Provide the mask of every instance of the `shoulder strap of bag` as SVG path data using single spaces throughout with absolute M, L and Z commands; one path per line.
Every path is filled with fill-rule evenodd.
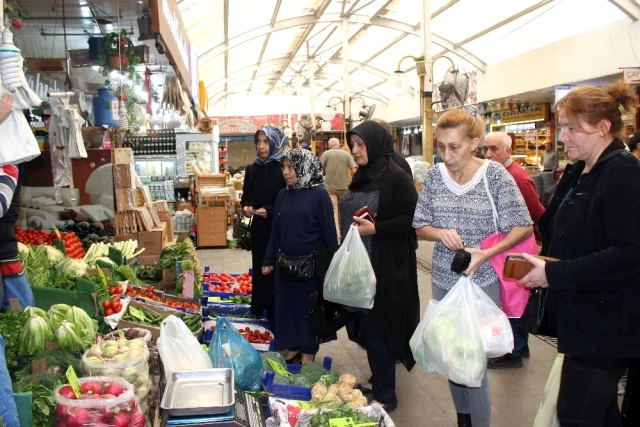
M 498 216 L 496 207 L 493 198 L 491 194 L 486 176 L 487 171 L 488 167 L 487 167 L 483 175 L 483 181 L 487 195 L 491 205 L 493 219 L 495 231 L 499 233 L 497 218 L 498 220 Z

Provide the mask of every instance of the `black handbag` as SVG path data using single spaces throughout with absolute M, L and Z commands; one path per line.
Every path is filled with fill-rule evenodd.
M 249 221 L 249 224 L 246 224 L 242 219 L 242 214 L 236 216 L 236 221 L 234 227 L 233 236 L 236 240 L 239 248 L 244 250 L 251 251 L 252 247 L 251 242 L 251 229 L 252 217 Z
M 535 288 L 530 290 L 530 296 L 522 318 L 525 329 L 530 333 L 534 335 L 542 335 L 552 337 L 557 337 L 557 327 L 555 317 L 553 314 L 551 299 L 551 291 L 547 288 Z
M 326 301 L 323 296 L 321 289 L 310 294 L 309 299 L 309 309 L 307 318 L 311 323 L 312 328 L 315 335 L 320 342 L 348 324 L 354 318 L 354 313 L 348 311 L 341 305 Z
M 279 278 L 286 281 L 308 281 L 314 278 L 315 255 L 316 251 L 310 254 L 301 256 L 289 256 L 285 254 L 279 249 L 277 262 L 276 265 L 276 271 Z M 279 248 L 282 248 L 281 241 L 282 228 L 281 225 L 281 212 L 287 192 L 285 191 L 278 215 L 279 227 L 278 239 L 279 241 Z

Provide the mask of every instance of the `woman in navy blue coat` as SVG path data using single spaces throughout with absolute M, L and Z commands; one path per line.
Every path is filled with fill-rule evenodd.
M 324 242 L 334 251 L 338 249 L 338 244 L 331 200 L 323 184 L 322 168 L 318 159 L 309 150 L 295 149 L 286 153 L 282 161 L 283 176 L 287 186 L 279 192 L 274 208 L 273 227 L 263 263 L 263 275 L 272 274 L 280 252 L 292 258 L 312 254 Z M 306 318 L 309 307 L 309 296 L 313 292 L 321 289 L 322 285 L 315 277 L 307 282 L 285 281 L 275 273 L 275 290 L 276 350 L 288 350 L 284 359 L 291 360 L 301 351 L 303 363 L 312 360 L 320 347 L 313 332 L 311 324 Z

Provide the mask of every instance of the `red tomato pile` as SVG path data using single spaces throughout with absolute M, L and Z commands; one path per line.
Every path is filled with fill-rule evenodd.
M 15 231 L 18 242 L 28 245 L 41 245 L 45 244 L 52 245 L 57 236 L 53 230 L 49 233 L 43 230 L 36 230 L 32 228 L 28 228 L 25 230 L 20 227 L 16 226 Z M 83 258 L 85 255 L 82 244 L 74 232 L 59 232 L 64 246 L 67 257 L 77 259 Z
M 161 297 L 155 294 L 155 286 L 141 287 L 137 288 L 129 284 L 125 289 L 122 284 L 118 284 L 119 287 L 121 287 L 121 292 L 118 294 L 124 294 L 131 297 L 137 297 L 144 298 L 159 302 L 161 301 Z
M 210 282 L 215 282 L 210 286 L 209 291 L 244 294 L 252 294 L 252 278 L 248 272 L 239 275 L 235 277 L 225 273 L 218 274 L 216 273 L 209 275 L 208 280 Z
M 77 398 L 70 385 L 65 385 L 58 390 L 59 395 L 70 400 L 84 400 L 101 399 L 94 407 L 89 404 L 78 407 L 74 405 L 66 405 L 59 403 L 55 406 L 55 411 L 58 418 L 57 427 L 94 425 L 120 427 L 144 427 L 146 423 L 146 418 L 137 404 L 135 397 L 116 405 L 109 405 L 108 400 L 114 400 L 127 391 L 118 384 L 94 381 L 85 381 L 80 388 L 81 395 Z
M 201 307 L 197 304 L 193 302 L 181 301 L 177 300 L 165 299 L 162 303 L 166 305 L 173 308 L 179 308 L 187 310 L 194 312 L 199 312 Z
M 250 327 L 246 327 L 243 329 L 239 329 L 239 331 L 250 343 L 259 344 L 269 344 L 273 338 L 273 336 L 270 331 L 266 330 L 264 332 L 260 332 L 260 330 L 256 329 L 251 329 Z
M 119 295 L 113 295 L 110 300 L 106 300 L 102 302 L 102 306 L 104 310 L 104 316 L 108 316 L 119 313 L 122 309 L 121 299 Z

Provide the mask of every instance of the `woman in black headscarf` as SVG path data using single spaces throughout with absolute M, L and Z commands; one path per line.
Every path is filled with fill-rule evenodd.
M 260 316 L 264 310 L 268 310 L 268 315 L 273 324 L 274 310 L 273 277 L 263 275 L 261 269 L 264 256 L 271 232 L 273 216 L 273 208 L 278 192 L 286 186 L 282 174 L 280 161 L 289 147 L 288 139 L 282 130 L 266 126 L 256 132 L 254 136 L 257 157 L 253 164 L 248 165 L 245 170 L 244 186 L 241 200 L 244 216 L 252 218 L 251 226 L 252 275 L 253 291 L 251 305 L 251 310 L 253 314 Z
M 340 202 L 342 236 L 346 236 L 351 224 L 355 222 L 369 255 L 376 277 L 376 294 L 372 310 L 356 312 L 355 327 L 349 327 L 350 338 L 366 348 L 372 375 L 367 383 L 359 384 L 358 388 L 365 393 L 373 393 L 374 403 L 382 404 L 388 412 L 394 410 L 398 404 L 395 389 L 395 361 L 400 360 L 409 371 L 415 364 L 409 345 L 409 340 L 419 321 L 419 303 L 416 256 L 417 241 L 412 222 L 418 196 L 411 175 L 403 167 L 406 162 L 394 152 L 391 134 L 382 126 L 374 121 L 365 121 L 347 133 L 347 140 L 358 168 L 345 195 Z M 353 213 L 366 206 L 376 215 L 375 224 L 365 219 L 355 217 Z
M 283 254 L 289 257 L 301 257 L 312 254 L 325 242 L 334 252 L 338 246 L 332 203 L 323 183 L 322 167 L 319 161 L 310 151 L 302 149 L 294 149 L 286 153 L 282 161 L 282 172 L 287 188 L 279 192 L 274 209 L 274 223 L 267 250 L 264 258 L 262 272 L 266 276 L 273 272 L 279 255 Z M 309 308 L 309 295 L 320 289 L 322 285 L 316 277 L 306 281 L 287 281 L 276 272 L 275 277 L 275 295 L 276 351 L 289 350 L 284 356 L 289 362 L 301 351 L 303 363 L 314 359 L 319 347 L 310 322 L 306 318 Z

